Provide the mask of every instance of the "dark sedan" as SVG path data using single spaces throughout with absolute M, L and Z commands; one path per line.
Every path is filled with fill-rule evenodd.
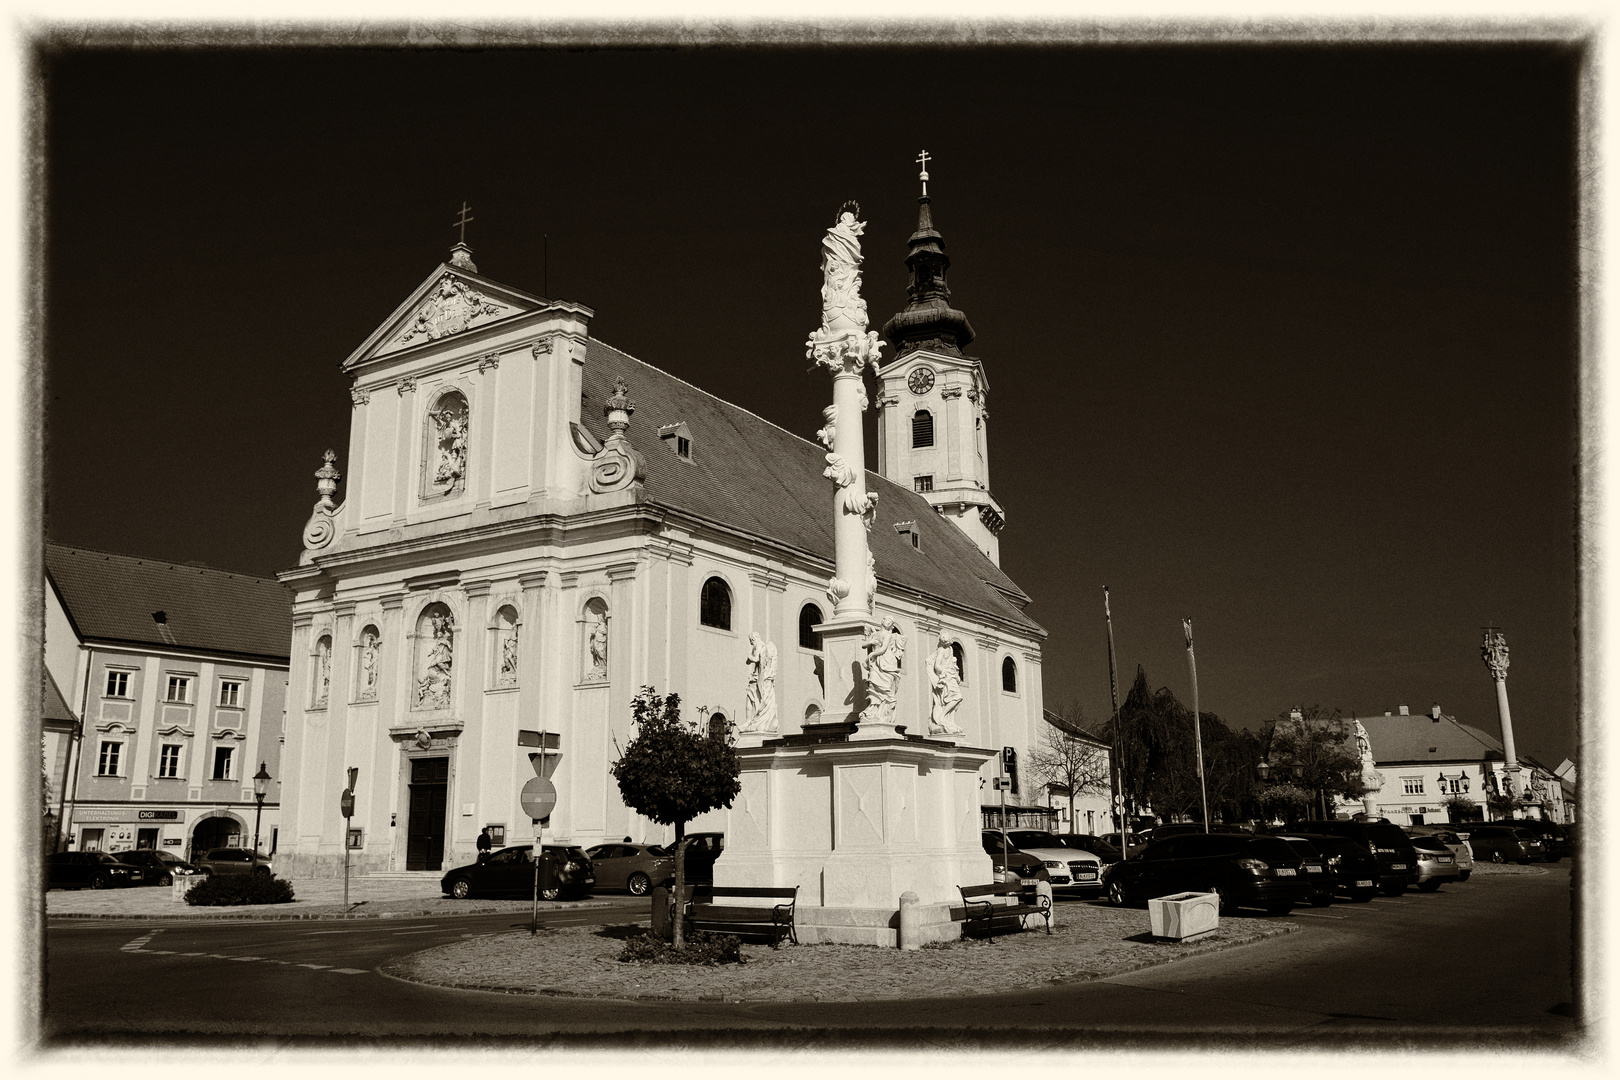
M 1460 836 L 1464 827 L 1468 829 L 1465 838 L 1473 850 L 1476 860 L 1488 860 L 1497 863 L 1512 861 L 1526 864 L 1546 857 L 1545 845 L 1540 835 L 1523 828 L 1495 825 L 1463 826 L 1458 829 Z
M 1369 902 L 1378 892 L 1379 867 L 1375 857 L 1361 844 L 1351 839 L 1327 834 L 1303 833 L 1288 833 L 1284 835 L 1309 841 L 1325 861 L 1326 871 L 1331 877 L 1335 892 L 1358 902 Z
M 1337 890 L 1324 856 L 1310 839 L 1291 834 L 1284 834 L 1277 837 L 1290 845 L 1301 858 L 1301 874 L 1310 888 L 1309 901 L 1312 906 L 1329 906 L 1333 901 Z
M 532 858 L 532 844 L 504 848 L 491 854 L 483 861 L 455 868 L 446 873 L 441 880 L 441 888 L 445 895 L 459 899 L 480 895 L 532 896 L 535 889 L 535 865 Z M 576 897 L 589 891 L 595 883 L 594 868 L 588 855 L 581 847 L 546 844 L 543 849 L 545 865 L 542 869 L 539 894 L 541 899 L 554 900 L 567 896 Z
M 672 852 L 660 845 L 625 843 L 610 843 L 591 848 L 587 852 L 595 871 L 597 889 L 623 889 L 636 896 L 646 896 L 653 887 L 673 882 L 674 860 Z
M 147 849 L 121 853 L 122 862 L 140 867 L 143 875 L 140 884 L 149 885 L 170 885 L 176 875 L 183 876 L 200 872 L 199 868 L 169 852 Z
M 142 877 L 141 867 L 125 863 L 111 853 L 90 851 L 56 852 L 46 858 L 47 888 L 89 888 L 100 889 L 138 884 Z
M 1183 891 L 1215 892 L 1220 898 L 1220 912 L 1228 915 L 1241 906 L 1260 907 L 1272 914 L 1282 914 L 1308 899 L 1311 890 L 1303 872 L 1304 858 L 1288 843 L 1275 837 L 1224 833 L 1196 833 L 1154 842 L 1138 855 L 1105 867 L 1105 885 L 1109 900 L 1117 906 Z

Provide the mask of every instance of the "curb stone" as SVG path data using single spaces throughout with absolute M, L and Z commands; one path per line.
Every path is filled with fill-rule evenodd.
M 299 913 L 238 911 L 233 909 L 223 911 L 192 914 L 88 913 L 69 913 L 47 914 L 47 920 L 158 921 L 183 922 L 238 921 L 311 921 L 405 919 L 496 914 L 507 912 L 521 914 L 516 908 L 486 907 L 449 912 L 427 909 L 403 911 L 354 912 L 303 912 Z M 550 912 L 612 907 L 607 901 L 586 901 L 563 906 L 554 903 L 541 909 Z

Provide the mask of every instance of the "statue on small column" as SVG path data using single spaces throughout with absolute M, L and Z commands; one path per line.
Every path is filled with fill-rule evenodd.
M 745 662 L 750 668 L 746 696 L 745 718 L 738 731 L 745 733 L 776 733 L 778 729 L 777 707 L 774 683 L 777 667 L 778 649 L 774 643 L 766 642 L 758 632 L 749 634 L 750 652 Z

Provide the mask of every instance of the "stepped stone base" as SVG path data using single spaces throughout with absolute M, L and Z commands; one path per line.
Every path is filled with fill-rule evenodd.
M 804 945 L 834 943 L 870 945 L 892 948 L 899 947 L 899 909 L 808 906 L 801 904 L 796 907 L 796 930 L 799 943 Z M 919 927 L 919 944 L 957 940 L 961 937 L 962 909 L 942 904 L 918 905 Z

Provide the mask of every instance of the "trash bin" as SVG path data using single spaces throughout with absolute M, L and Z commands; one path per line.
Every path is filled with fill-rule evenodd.
M 652 891 L 651 910 L 651 934 L 666 940 L 673 940 L 672 921 L 671 888 L 659 886 Z M 688 916 L 683 927 L 683 938 L 689 938 L 692 932 L 691 921 Z M 689 885 L 684 888 L 685 899 L 690 902 L 694 886 Z
M 176 902 L 183 902 L 186 893 L 206 880 L 208 875 L 200 874 L 173 874 L 171 878 L 171 901 Z
M 1218 929 L 1219 897 L 1213 893 L 1185 892 L 1148 900 L 1150 931 L 1155 938 L 1183 941 L 1211 933 Z

